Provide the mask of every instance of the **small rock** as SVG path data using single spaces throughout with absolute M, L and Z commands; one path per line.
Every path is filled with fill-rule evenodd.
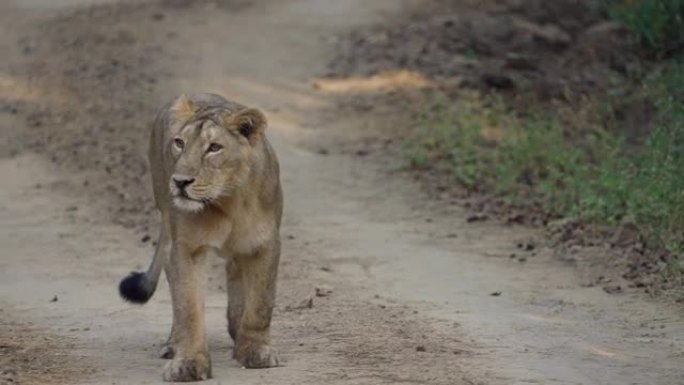
M 538 65 L 536 61 L 528 56 L 520 54 L 514 53 L 508 53 L 506 56 L 506 60 L 504 64 L 505 68 L 516 70 L 522 70 L 529 71 L 538 69 Z
M 577 218 L 567 217 L 568 218 L 563 218 L 551 221 L 547 223 L 547 227 L 552 230 L 557 231 L 564 229 L 569 227 L 572 228 L 578 227 L 581 223 Z
M 332 288 L 326 285 L 322 285 L 315 288 L 315 293 L 317 297 L 326 297 L 332 294 L 333 290 Z
M 482 82 L 488 87 L 503 90 L 511 89 L 515 88 L 515 82 L 509 77 L 505 75 L 492 73 L 483 73 L 480 77 Z
M 497 291 L 490 293 L 490 297 L 491 296 L 497 297 L 502 295 L 502 292 L 500 291 Z
M 58 296 L 56 295 L 54 295 L 52 299 L 51 298 L 50 302 L 54 302 L 53 303 L 58 301 Z
M 416 347 L 416 351 L 419 352 L 426 352 L 426 348 L 422 345 L 420 345 Z
M 517 245 L 518 248 L 523 250 L 526 251 L 530 251 L 534 250 L 536 246 L 532 243 L 530 242 L 519 242 Z
M 520 213 L 516 213 L 516 214 L 509 215 L 506 220 L 506 223 L 511 224 L 520 224 L 524 223 L 525 217 L 524 215 Z
M 308 297 L 300 302 L 296 305 L 292 306 L 289 305 L 284 308 L 285 311 L 291 311 L 296 310 L 309 309 L 313 308 L 314 304 L 313 303 L 313 297 Z
M 625 27 L 621 24 L 616 22 L 608 21 L 601 21 L 591 26 L 584 31 L 584 34 L 589 35 L 599 35 L 617 33 L 621 33 L 625 32 Z
M 150 236 L 146 234 L 147 235 L 145 235 L 141 238 L 141 242 L 144 243 L 148 242 L 151 238 Z
M 471 223 L 480 221 L 484 221 L 488 219 L 488 217 L 486 214 L 479 213 L 475 214 L 472 214 L 465 218 L 467 223 Z
M 534 38 L 554 46 L 565 47 L 569 45 L 572 40 L 570 35 L 555 25 L 551 24 L 540 25 L 527 20 L 517 19 L 513 22 L 516 27 L 524 32 L 529 34 Z
M 621 293 L 623 290 L 621 286 L 619 285 L 607 285 L 609 286 L 604 286 L 603 289 L 606 293 L 612 294 Z
M 308 297 L 308 298 L 302 301 L 296 306 L 295 305 L 294 309 L 309 309 L 313 308 L 313 297 Z

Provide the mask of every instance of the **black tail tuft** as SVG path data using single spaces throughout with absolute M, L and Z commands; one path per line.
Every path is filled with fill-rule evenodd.
M 146 303 L 152 296 L 155 288 L 150 285 L 145 273 L 136 272 L 132 272 L 120 282 L 119 287 L 120 296 L 126 300 L 133 303 L 142 304 Z

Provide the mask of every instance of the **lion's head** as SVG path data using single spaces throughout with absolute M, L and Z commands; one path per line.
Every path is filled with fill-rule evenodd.
M 200 211 L 220 198 L 230 195 L 232 191 L 242 186 L 249 177 L 251 157 L 254 153 L 254 148 L 262 139 L 266 123 L 264 115 L 256 109 L 241 107 L 233 111 L 225 106 L 199 107 L 195 105 L 186 96 L 182 96 L 170 107 L 170 116 L 174 121 L 169 125 L 170 133 L 167 137 L 164 151 L 172 164 L 170 172 L 169 189 L 173 203 L 179 209 L 195 212 Z

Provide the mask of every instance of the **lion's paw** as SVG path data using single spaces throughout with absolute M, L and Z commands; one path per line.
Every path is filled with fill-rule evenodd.
M 206 356 L 201 355 L 193 358 L 175 358 L 166 364 L 163 376 L 164 381 L 173 382 L 188 382 L 205 380 L 211 378 L 211 364 L 208 355 Z
M 235 350 L 235 357 L 245 368 L 270 368 L 279 366 L 279 360 L 277 351 L 269 345 L 248 345 Z

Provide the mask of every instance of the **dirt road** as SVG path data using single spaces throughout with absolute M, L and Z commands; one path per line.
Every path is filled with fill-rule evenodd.
M 382 120 L 336 112 L 336 99 L 313 88 L 311 83 L 334 54 L 335 38 L 352 29 L 381 23 L 416 6 L 420 1 L 311 0 L 202 2 L 188 7 L 177 1 L 99 5 L 95 10 L 77 11 L 87 3 L 114 3 L 105 1 L 13 1 L 0 6 L 2 29 L 0 44 L 7 56 L 0 73 L 2 105 L 0 221 L 0 383 L 43 384 L 159 384 L 164 363 L 156 354 L 170 327 L 170 298 L 164 286 L 145 307 L 130 306 L 119 299 L 115 288 L 121 276 L 148 263 L 156 226 L 144 163 L 145 125 L 159 102 L 183 91 L 213 91 L 265 110 L 270 120 L 270 136 L 281 160 L 286 201 L 283 254 L 273 334 L 285 366 L 267 370 L 243 370 L 231 358 L 225 318 L 226 293 L 219 259 L 210 263 L 207 282 L 207 326 L 215 376 L 208 384 L 523 384 L 684 384 L 684 317 L 680 309 L 630 294 L 610 295 L 596 287 L 588 287 L 572 268 L 539 254 L 523 264 L 508 257 L 517 243 L 535 235 L 530 230 L 464 221 L 465 213 L 458 206 L 426 200 L 417 187 L 386 172 L 395 168 L 383 155 L 352 157 L 339 150 L 349 139 L 363 134 L 364 126 L 388 124 Z M 90 67 L 73 74 L 74 60 L 87 56 Z M 314 296 L 316 286 L 333 288 L 328 296 Z

